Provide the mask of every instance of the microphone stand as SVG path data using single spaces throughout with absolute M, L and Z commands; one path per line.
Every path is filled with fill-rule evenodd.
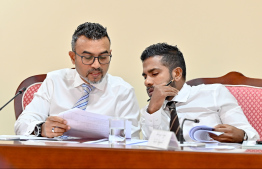
M 19 95 L 23 93 L 26 89 L 24 86 L 23 88 L 19 90 L 17 94 L 5 104 L 5 105 L 0 108 L 0 111 L 14 99 Z
M 189 119 L 185 118 L 182 123 L 179 137 L 180 143 L 181 144 L 183 144 L 184 140 L 182 139 L 183 137 L 183 126 L 185 121 L 193 121 L 195 123 L 199 123 L 200 122 L 199 119 Z

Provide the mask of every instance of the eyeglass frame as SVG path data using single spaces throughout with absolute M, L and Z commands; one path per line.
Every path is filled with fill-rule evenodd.
M 103 65 L 109 64 L 111 61 L 112 54 L 108 55 L 109 57 L 110 55 L 110 59 L 108 63 L 100 63 L 100 62 L 99 58 L 102 56 L 94 57 L 96 56 L 93 56 L 94 58 L 92 63 L 91 64 L 87 64 L 83 63 L 83 57 L 84 57 L 86 56 L 82 56 L 77 53 L 75 52 L 77 51 L 73 51 L 74 53 L 80 57 L 81 57 L 81 60 L 84 65 L 92 65 L 95 61 L 96 57 L 97 58 L 99 63 Z

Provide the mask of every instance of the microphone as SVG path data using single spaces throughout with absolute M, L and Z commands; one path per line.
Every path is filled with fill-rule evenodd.
M 14 99 L 19 95 L 23 93 L 26 89 L 26 87 L 23 87 L 23 88 L 19 90 L 17 94 L 11 99 L 3 106 L 0 108 L 0 111 Z
M 185 121 L 193 121 L 194 123 L 198 123 L 201 121 L 198 119 L 189 119 L 185 118 L 182 123 L 180 132 L 179 141 L 180 139 L 180 144 L 183 144 L 184 139 L 183 141 L 182 137 L 183 139 L 183 126 Z

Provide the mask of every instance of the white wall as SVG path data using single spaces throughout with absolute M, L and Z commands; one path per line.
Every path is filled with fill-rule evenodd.
M 262 0 L 160 0 L 98 0 L 94 1 L 88 0 L 0 0 L 0 48 L 1 58 L 0 75 L 1 79 L 0 94 L 0 105 L 4 105 L 15 93 L 16 89 L 22 80 L 32 75 L 46 73 L 53 70 L 69 67 L 73 67 L 68 54 L 72 34 L 78 25 L 87 21 L 100 23 L 107 28 L 112 41 L 113 58 L 111 63 L 109 73 L 123 78 L 135 88 L 140 107 L 146 105 L 147 96 L 143 83 L 141 62 L 139 58 L 143 50 L 148 46 L 154 43 L 163 42 L 178 46 L 184 54 L 187 66 L 187 80 L 199 77 L 215 77 L 223 75 L 230 71 L 238 71 L 249 77 L 260 78 L 262 69 L 261 64 L 262 26 L 261 22 L 262 12 Z M 13 126 L 15 121 L 13 101 L 0 112 L 0 134 L 14 134 Z

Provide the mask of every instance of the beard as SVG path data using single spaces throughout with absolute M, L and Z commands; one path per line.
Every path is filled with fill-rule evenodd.
M 97 84 L 101 83 L 104 77 L 103 70 L 100 68 L 94 69 L 96 68 L 92 68 L 92 69 L 88 71 L 85 77 L 83 77 L 83 76 L 79 74 L 81 78 L 88 82 L 90 84 Z M 92 81 L 88 79 L 88 75 L 93 72 L 95 71 L 99 71 L 101 73 L 101 77 L 97 82 L 96 80 Z

